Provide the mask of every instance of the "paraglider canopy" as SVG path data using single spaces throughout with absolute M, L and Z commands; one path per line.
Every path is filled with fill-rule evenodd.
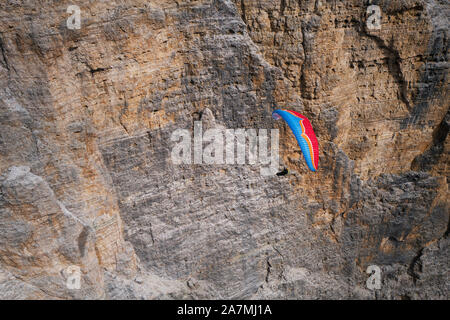
M 319 151 L 317 138 L 314 132 L 311 124 L 309 120 L 303 115 L 297 112 L 290 110 L 285 110 L 277 109 L 272 114 L 273 119 L 278 120 L 282 118 L 288 124 L 296 139 L 301 149 L 304 156 L 306 162 L 310 170 L 315 172 L 318 168 L 319 155 Z

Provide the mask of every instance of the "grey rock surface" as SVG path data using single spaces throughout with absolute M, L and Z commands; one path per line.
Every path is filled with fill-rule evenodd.
M 384 15 L 380 32 L 365 28 L 367 4 L 363 1 L 250 1 L 210 0 L 186 1 L 140 0 L 94 1 L 80 0 L 81 29 L 67 29 L 67 2 L 58 0 L 38 8 L 27 2 L 6 2 L 0 9 L 0 299 L 256 299 L 448 299 L 449 280 L 449 171 L 448 20 L 450 15 L 448 2 L 435 0 L 377 1 Z M 289 168 L 288 175 L 261 176 L 259 165 L 173 164 L 171 134 L 178 129 L 193 130 L 194 121 L 202 121 L 204 128 L 280 129 L 280 169 Z M 271 112 L 277 108 L 293 109 L 309 117 L 319 140 L 320 157 L 318 173 L 308 171 L 295 140 L 285 124 L 271 120 Z M 382 282 L 378 291 L 366 287 L 370 264 L 381 268 Z M 67 288 L 68 270 L 73 265 L 81 268 L 81 290 Z

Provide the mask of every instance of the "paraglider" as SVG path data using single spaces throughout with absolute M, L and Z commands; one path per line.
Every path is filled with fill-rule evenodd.
M 272 114 L 272 118 L 276 120 L 283 118 L 290 128 L 294 134 L 304 156 L 306 162 L 310 170 L 314 172 L 318 170 L 319 151 L 317 138 L 313 130 L 312 126 L 310 122 L 306 117 L 299 113 L 291 110 L 285 110 L 277 109 Z

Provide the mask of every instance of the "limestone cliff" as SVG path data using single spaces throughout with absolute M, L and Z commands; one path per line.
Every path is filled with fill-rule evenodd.
M 108 1 L 6 0 L 0 5 L 0 298 L 39 299 L 266 298 L 448 299 L 449 153 L 448 27 L 450 7 L 446 0 L 361 1 L 311 0 L 116 0 Z M 191 129 L 195 120 L 226 128 L 280 128 L 281 166 L 289 169 L 289 175 L 261 176 L 259 168 L 249 165 L 174 165 L 171 160 L 171 135 L 177 128 Z M 300 111 L 311 120 L 320 144 L 319 172 L 308 171 L 295 140 L 283 123 L 272 122 L 271 111 L 278 107 Z M 378 265 L 383 273 L 381 289 L 373 291 L 366 288 L 367 266 Z M 382 10 L 381 29 L 367 28 L 367 7 L 374 3 Z M 68 289 L 66 269 L 74 265 L 81 268 L 81 289 Z M 68 6 L 75 4 L 80 8 L 81 28 L 67 28 Z

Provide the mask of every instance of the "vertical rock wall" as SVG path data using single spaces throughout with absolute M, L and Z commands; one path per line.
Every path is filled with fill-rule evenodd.
M 66 27 L 68 1 L 41 1 L 40 5 L 26 1 L 7 1 L 0 12 L 0 298 L 365 298 L 371 299 L 448 298 L 449 145 L 448 48 L 449 5 L 444 1 L 375 1 L 383 11 L 380 31 L 366 28 L 368 2 L 360 1 L 252 1 L 248 0 L 182 1 L 79 1 L 82 28 L 73 31 Z M 254 165 L 174 165 L 171 160 L 172 134 L 178 128 L 193 130 L 193 122 L 202 120 L 205 127 L 280 129 L 281 166 L 290 170 L 290 175 L 263 177 Z M 271 110 L 280 107 L 296 110 L 311 119 L 321 147 L 318 173 L 308 171 L 294 138 L 284 124 L 271 121 Z M 370 291 L 365 286 L 368 265 L 379 265 L 383 274 L 382 290 Z M 82 270 L 81 290 L 68 290 L 64 270 L 75 264 Z

